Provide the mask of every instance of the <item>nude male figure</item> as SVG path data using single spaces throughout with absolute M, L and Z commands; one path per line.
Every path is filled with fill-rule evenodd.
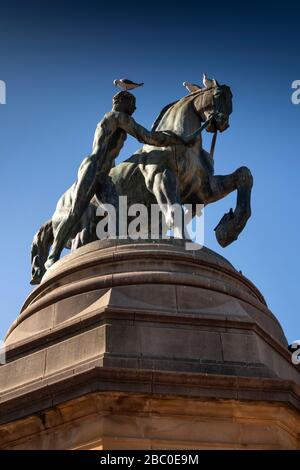
M 77 223 L 88 206 L 90 201 L 95 194 L 109 194 L 109 202 L 117 207 L 118 203 L 118 198 L 112 182 L 108 175 L 127 137 L 127 133 L 134 137 L 141 143 L 158 146 L 193 145 L 195 136 L 180 137 L 170 131 L 149 131 L 135 121 L 131 116 L 136 108 L 135 96 L 125 90 L 113 96 L 113 106 L 111 111 L 105 114 L 97 126 L 94 137 L 92 153 L 84 159 L 79 169 L 77 181 L 74 185 L 74 191 L 71 209 L 63 216 L 58 228 L 47 260 L 44 268 L 49 269 L 59 258 L 61 253 L 67 242 L 73 228 Z

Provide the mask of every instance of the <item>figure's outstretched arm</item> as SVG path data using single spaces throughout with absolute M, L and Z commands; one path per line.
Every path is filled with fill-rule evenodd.
M 129 134 L 137 139 L 139 142 L 151 145 L 160 146 L 186 145 L 190 145 L 189 139 L 184 138 L 179 136 L 171 131 L 150 131 L 145 128 L 139 124 L 130 116 L 124 113 L 119 113 L 119 126 Z

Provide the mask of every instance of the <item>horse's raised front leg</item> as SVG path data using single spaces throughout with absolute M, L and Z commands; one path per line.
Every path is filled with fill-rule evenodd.
M 210 179 L 210 186 L 211 194 L 209 198 L 208 203 L 214 202 L 224 197 L 233 191 L 237 189 L 237 201 L 235 210 L 230 209 L 230 211 L 224 215 L 218 224 L 215 228 L 216 237 L 219 244 L 223 247 L 227 246 L 237 239 L 239 235 L 242 231 L 251 215 L 251 206 L 250 202 L 251 198 L 251 191 L 253 184 L 253 178 L 250 171 L 247 167 L 241 167 L 231 174 L 223 176 L 212 176 Z

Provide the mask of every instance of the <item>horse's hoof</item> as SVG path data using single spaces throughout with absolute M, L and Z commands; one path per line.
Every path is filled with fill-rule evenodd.
M 30 284 L 32 285 L 36 285 L 40 284 L 41 280 L 43 275 L 41 269 L 36 267 L 33 267 L 31 277 Z M 34 260 L 35 261 L 39 258 L 36 256 Z
M 224 227 L 220 226 L 218 226 L 215 231 L 216 238 L 220 246 L 221 246 L 224 248 L 228 246 L 233 242 L 237 240 L 238 236 L 235 234 L 228 232 Z
M 219 244 L 224 248 L 229 245 L 238 238 L 238 234 L 235 228 L 234 217 L 234 213 L 231 208 L 230 211 L 224 215 L 218 224 L 215 228 L 215 232 L 216 238 Z
M 41 279 L 39 278 L 33 278 L 30 280 L 30 284 L 33 285 L 39 285 L 41 281 Z

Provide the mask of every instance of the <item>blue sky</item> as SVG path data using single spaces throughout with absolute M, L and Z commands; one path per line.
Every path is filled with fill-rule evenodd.
M 0 338 L 4 335 L 30 291 L 30 247 L 33 235 L 42 223 L 51 216 L 58 198 L 74 181 L 79 163 L 90 152 L 95 125 L 111 106 L 111 99 L 115 91 L 111 80 L 122 77 L 145 82 L 145 87 L 136 91 L 137 105 L 136 120 L 148 127 L 165 104 L 183 96 L 182 81 L 199 82 L 203 72 L 230 86 L 234 96 L 234 109 L 231 119 L 231 127 L 219 137 L 215 153 L 215 169 L 217 174 L 228 174 L 241 165 L 247 165 L 255 176 L 252 202 L 253 216 L 238 241 L 224 250 L 215 241 L 213 229 L 224 213 L 236 203 L 233 195 L 205 209 L 206 245 L 224 256 L 257 285 L 281 323 L 289 341 L 300 338 L 300 320 L 298 308 L 299 218 L 299 175 L 300 171 L 299 137 L 300 107 L 291 103 L 291 83 L 300 77 L 299 42 L 299 7 L 290 2 L 276 5 L 265 2 L 187 2 L 130 2 L 128 6 L 115 0 L 110 6 L 98 1 L 19 1 L 1 2 L 0 21 L 0 79 L 7 83 L 7 105 L 0 105 L 1 216 L 1 255 Z M 140 145 L 129 137 L 120 158 L 128 158 Z

